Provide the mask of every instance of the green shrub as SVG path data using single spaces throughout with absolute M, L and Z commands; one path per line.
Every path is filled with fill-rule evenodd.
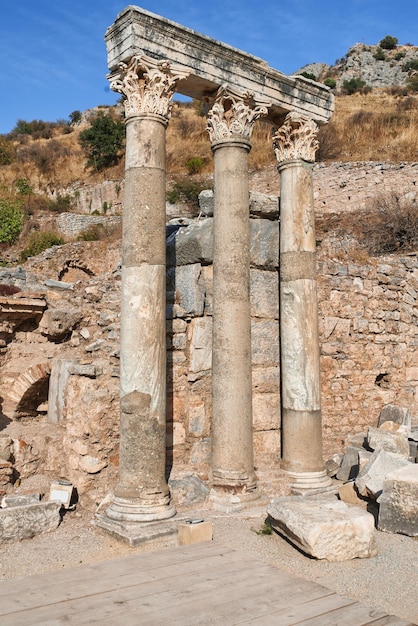
M 59 246 L 64 244 L 64 240 L 56 233 L 48 231 L 34 231 L 29 237 L 27 246 L 21 253 L 20 258 L 22 262 L 26 261 L 30 257 L 35 256 L 47 249 L 53 246 Z
M 81 132 L 79 137 L 80 143 L 88 158 L 88 165 L 100 170 L 117 164 L 120 159 L 120 152 L 123 146 L 125 134 L 125 124 L 121 121 L 114 121 L 109 115 L 99 115 L 92 123 L 90 127 Z
M 304 77 L 308 79 L 316 81 L 317 80 L 317 76 L 316 78 L 315 74 L 309 72 L 303 71 L 304 72 L 300 72 L 299 75 Z
M 0 199 L 0 243 L 13 244 L 18 238 L 23 226 L 24 219 L 20 201 L 16 201 L 5 199 Z
M 409 90 L 418 92 L 418 74 L 416 74 L 408 78 L 406 85 Z
M 59 213 L 68 212 L 70 209 L 72 204 L 73 198 L 68 195 L 62 196 L 58 193 L 56 200 L 50 200 L 48 204 L 48 210 Z
M 169 203 L 174 204 L 181 202 L 183 202 L 192 206 L 198 207 L 198 197 L 200 192 L 208 186 L 200 181 L 195 181 L 188 179 L 179 179 L 173 183 L 172 189 L 168 191 L 166 196 Z
M 30 195 L 34 192 L 33 191 L 30 185 L 27 180 L 28 179 L 20 178 L 16 180 L 15 185 L 16 188 L 18 193 L 22 195 Z
M 70 114 L 69 119 L 69 123 L 72 125 L 74 125 L 81 121 L 82 117 L 82 113 L 78 110 L 76 110 L 71 113 Z
M 375 60 L 382 61 L 386 60 L 386 56 L 382 48 L 378 47 L 376 50 L 376 51 L 373 56 L 374 56 Z
M 394 59 L 397 61 L 398 61 L 405 57 L 406 53 L 404 51 L 400 51 L 394 55 Z
M 327 77 L 324 81 L 324 84 L 330 88 L 333 89 L 336 87 L 336 79 L 335 79 L 331 77 Z
M 391 50 L 396 48 L 398 44 L 398 38 L 388 35 L 382 39 L 379 43 L 379 46 L 383 49 L 387 50 Z
M 185 165 L 187 169 L 189 174 L 191 175 L 200 173 L 206 163 L 206 159 L 205 158 L 197 157 L 192 157 L 185 162 Z
M 357 77 L 353 77 L 353 78 L 344 80 L 342 84 L 342 90 L 349 95 L 351 95 L 356 92 L 366 89 L 366 82 L 361 79 Z
M 402 71 L 404 72 L 408 72 L 412 70 L 414 71 L 418 70 L 418 59 L 413 59 L 409 61 L 402 66 Z

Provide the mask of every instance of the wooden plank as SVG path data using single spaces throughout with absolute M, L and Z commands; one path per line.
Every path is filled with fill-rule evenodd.
M 319 615 L 314 618 L 302 621 L 298 621 L 298 626 L 334 626 L 338 623 L 338 626 L 363 626 L 370 626 L 375 625 L 377 619 L 387 618 L 387 616 L 384 612 L 371 609 L 359 603 L 353 603 L 348 606 Z
M 27 624 L 46 624 L 48 619 L 52 618 L 57 620 L 67 616 L 65 624 L 80 624 L 80 614 L 85 620 L 99 616 L 102 620 L 109 615 L 113 617 L 121 613 L 125 613 L 128 603 L 132 601 L 135 605 L 135 610 L 141 605 L 154 608 L 159 610 L 174 603 L 181 603 L 184 596 L 190 595 L 192 587 L 197 594 L 197 598 L 209 588 L 216 589 L 217 585 L 221 584 L 222 588 L 232 587 L 241 579 L 250 580 L 254 573 L 254 568 L 248 565 L 244 568 L 241 562 L 233 563 L 232 573 L 225 567 L 220 567 L 218 563 L 212 571 L 203 563 L 200 577 L 196 571 L 187 572 L 187 568 L 182 576 L 157 580 L 142 584 L 119 589 L 109 592 L 88 595 L 72 600 L 59 602 L 45 606 L 38 606 L 27 610 L 10 613 L 4 617 L 5 621 L 0 618 L 0 624 L 13 624 L 13 626 L 27 626 Z M 259 576 L 265 578 L 269 566 L 262 565 Z
M 141 555 L 100 563 L 93 566 L 88 565 L 57 572 L 53 572 L 0 583 L 1 598 L 0 616 L 16 610 L 67 600 L 86 595 L 86 581 L 90 593 L 98 593 L 158 579 L 181 575 L 185 566 L 190 571 L 207 566 L 223 567 L 227 563 L 233 563 L 238 560 L 243 561 L 240 553 L 217 546 L 192 549 L 188 547 L 180 550 L 155 553 L 156 558 L 152 560 L 152 554 L 147 554 L 144 560 Z

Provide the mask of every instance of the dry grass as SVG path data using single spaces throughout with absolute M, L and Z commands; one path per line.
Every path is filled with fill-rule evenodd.
M 320 148 L 316 160 L 331 161 L 364 161 L 373 160 L 393 162 L 418 160 L 418 94 L 408 94 L 401 90 L 388 90 L 362 94 L 336 97 L 335 113 L 331 122 L 320 130 Z M 76 127 L 70 134 L 60 134 L 57 129 L 49 139 L 34 139 L 27 135 L 13 138 L 10 142 L 14 156 L 14 162 L 0 167 L 0 194 L 11 190 L 17 179 L 26 178 L 33 189 L 43 192 L 48 188 L 63 187 L 80 180 L 92 183 L 107 179 L 123 178 L 124 172 L 123 160 L 117 165 L 102 172 L 96 172 L 86 166 L 86 159 L 80 147 L 78 137 L 82 127 Z M 205 117 L 200 115 L 199 107 L 192 103 L 175 103 L 171 120 L 167 130 L 167 170 L 169 186 L 177 179 L 191 176 L 187 163 L 191 160 L 197 160 L 202 164 L 192 176 L 202 180 L 212 176 L 213 164 Z M 258 121 L 254 129 L 249 160 L 251 170 L 259 170 L 275 162 L 272 147 L 272 127 L 262 121 Z

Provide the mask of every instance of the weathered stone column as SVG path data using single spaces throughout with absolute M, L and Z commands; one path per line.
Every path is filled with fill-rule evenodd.
M 165 312 L 166 307 L 165 166 L 165 134 L 172 106 L 171 99 L 177 80 L 185 76 L 184 72 L 173 70 L 168 62 L 138 56 L 132 58 L 129 65 L 121 64 L 119 73 L 110 76 L 112 89 L 123 94 L 125 98 L 126 128 L 126 160 L 122 250 L 122 268 L 120 372 L 121 409 L 120 414 L 120 458 L 119 481 L 114 491 L 113 501 L 105 515 L 112 520 L 135 522 L 165 519 L 175 514 L 165 476 L 166 393 Z
M 281 193 L 280 198 L 280 315 L 282 402 L 282 450 L 283 468 L 288 472 L 295 491 L 325 487 L 331 483 L 324 468 L 322 454 L 322 439 L 319 350 L 317 308 L 315 225 L 312 170 L 317 145 L 317 126 L 314 121 L 289 112 L 280 129 L 276 132 L 273 145 L 279 165 Z
M 234 510 L 259 497 L 253 463 L 251 343 L 250 294 L 249 284 L 250 248 L 248 153 L 251 149 L 250 138 L 254 123 L 262 115 L 267 114 L 267 107 L 255 102 L 250 94 L 241 94 L 224 86 L 219 89 L 215 102 L 208 114 L 208 128 L 214 159 L 214 244 L 212 377 L 212 487 L 211 499 L 215 507 L 225 510 Z

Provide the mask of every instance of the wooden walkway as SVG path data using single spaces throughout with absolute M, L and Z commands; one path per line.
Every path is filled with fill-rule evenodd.
M 243 553 L 226 548 L 214 542 L 210 542 L 129 557 L 40 575 L 0 582 L 0 626 L 48 626 L 98 624 L 102 626 L 192 626 L 205 625 L 228 626 L 236 625 L 281 626 L 289 625 L 310 626 L 406 626 L 407 622 L 367 608 L 354 601 L 339 596 L 322 586 L 296 578 L 276 568 L 246 557 Z

